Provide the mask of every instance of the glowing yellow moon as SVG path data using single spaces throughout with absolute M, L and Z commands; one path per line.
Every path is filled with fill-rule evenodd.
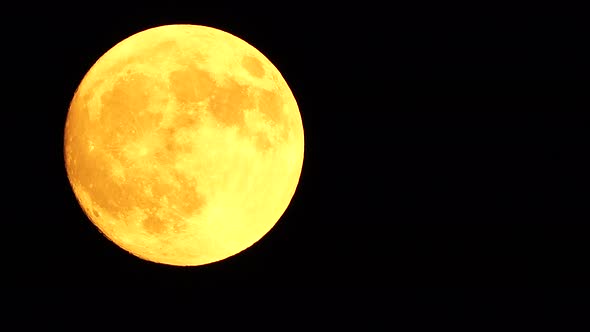
M 155 262 L 179 266 L 200 265 L 222 260 L 246 249 L 264 236 L 276 223 L 289 205 L 297 186 L 302 168 L 304 149 L 303 126 L 295 98 L 281 74 L 271 62 L 255 48 L 237 37 L 217 29 L 195 25 L 168 25 L 142 31 L 120 42 L 102 56 L 85 75 L 71 101 L 65 126 L 64 155 L 68 178 L 79 203 L 91 221 L 114 243 L 138 257 Z

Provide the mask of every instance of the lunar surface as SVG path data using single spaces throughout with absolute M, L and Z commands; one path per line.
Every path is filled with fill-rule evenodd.
M 288 206 L 296 190 L 303 163 L 304 141 L 302 122 L 295 98 L 281 74 L 267 58 L 252 46 L 237 37 L 217 29 L 194 25 L 168 25 L 142 31 L 118 43 L 98 60 L 83 78 L 71 102 L 65 126 L 64 151 L 68 179 L 84 212 L 103 234 L 120 247 L 143 259 L 159 263 L 184 266 L 205 264 L 221 260 L 241 252 L 263 237 L 278 221 Z

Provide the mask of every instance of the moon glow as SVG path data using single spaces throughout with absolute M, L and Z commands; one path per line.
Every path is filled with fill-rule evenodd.
M 280 72 L 263 54 L 246 42 L 224 31 L 197 25 L 168 25 L 149 29 L 130 36 L 110 49 L 91 67 L 77 88 L 69 107 L 64 134 L 64 155 L 68 178 L 77 199 L 85 213 L 104 235 L 120 247 L 145 260 L 171 265 L 192 266 L 215 262 L 239 253 L 261 239 L 277 222 L 287 208 L 295 192 L 302 169 L 304 146 L 303 126 L 296 100 Z

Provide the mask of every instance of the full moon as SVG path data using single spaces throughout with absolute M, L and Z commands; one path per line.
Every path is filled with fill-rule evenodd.
M 214 28 L 196 25 L 166 25 L 139 32 L 118 43 L 99 58 L 82 79 L 70 103 L 64 131 L 64 156 L 68 179 L 79 204 L 93 224 L 110 240 L 133 255 L 152 262 L 182 266 L 197 266 L 223 260 L 246 249 L 262 238 L 278 221 L 286 210 L 295 192 L 302 169 L 304 150 L 304 136 L 301 116 L 294 96 L 278 69 L 257 49 L 234 35 Z

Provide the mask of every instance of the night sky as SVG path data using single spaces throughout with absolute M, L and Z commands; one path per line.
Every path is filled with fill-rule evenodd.
M 12 102 L 5 109 L 3 162 L 10 170 L 3 172 L 9 214 L 3 222 L 3 272 L 7 285 L 29 287 L 179 287 L 188 288 L 237 286 L 406 288 L 411 287 L 586 287 L 590 276 L 587 266 L 590 255 L 587 174 L 588 129 L 587 74 L 582 69 L 582 53 L 581 22 L 551 8 L 436 7 L 310 6 L 288 3 L 266 8 L 185 5 L 169 0 L 167 4 L 92 8 L 91 4 L 78 7 L 47 5 L 9 9 L 4 13 L 11 25 L 3 41 L 9 61 L 2 70 Z M 236 35 L 257 48 L 282 72 L 298 103 L 303 121 L 306 144 L 302 175 L 291 205 L 272 231 L 251 248 L 227 260 L 200 267 L 180 268 L 147 262 L 132 256 L 105 238 L 83 213 L 67 180 L 63 156 L 63 130 L 69 103 L 83 75 L 101 55 L 124 38 L 151 27 L 177 23 L 208 25 Z

